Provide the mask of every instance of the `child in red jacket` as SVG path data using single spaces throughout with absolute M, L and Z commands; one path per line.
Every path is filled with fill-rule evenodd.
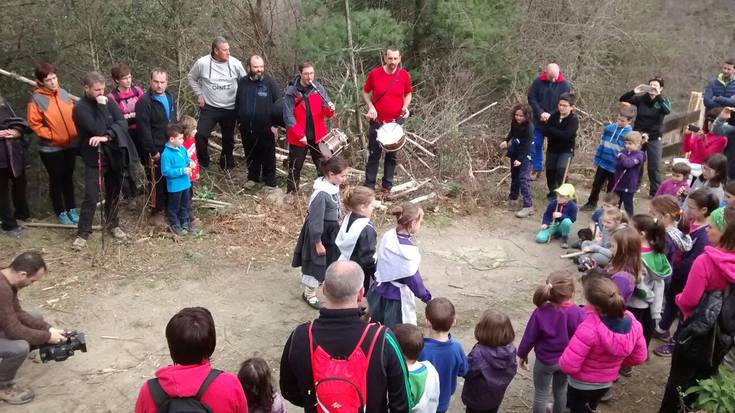
M 559 360 L 559 368 L 569 376 L 567 399 L 567 405 L 571 413 L 584 413 L 596 410 L 600 400 L 617 378 L 621 365 L 628 366 L 641 365 L 646 359 L 648 353 L 641 325 L 630 312 L 625 310 L 625 304 L 615 284 L 608 277 L 589 275 L 583 280 L 585 297 L 589 305 L 584 308 L 587 314 L 585 319 L 579 326 Z
M 193 117 L 186 115 L 181 118 L 180 123 L 182 125 L 184 138 L 183 145 L 187 152 L 190 160 L 194 165 L 191 170 L 190 181 L 192 185 L 190 189 L 190 206 L 191 204 L 191 198 L 193 198 L 194 190 L 194 183 L 198 180 L 200 169 L 197 156 L 195 142 L 196 127 L 197 123 Z M 190 208 L 190 222 L 192 227 L 194 226 L 195 220 L 193 213 L 193 208 Z

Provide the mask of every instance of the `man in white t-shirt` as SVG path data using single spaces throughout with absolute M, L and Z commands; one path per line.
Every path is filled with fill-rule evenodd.
M 235 167 L 233 154 L 234 144 L 234 131 L 236 119 L 235 104 L 238 80 L 247 74 L 239 59 L 231 57 L 229 44 L 224 37 L 218 36 L 212 42 L 211 53 L 198 59 L 194 64 L 187 76 L 190 86 L 197 97 L 200 110 L 200 115 L 197 127 L 196 142 L 196 148 L 200 167 L 209 168 L 210 159 L 207 146 L 209 137 L 216 124 L 220 125 L 222 136 L 222 151 L 219 162 L 221 168 L 226 171 Z

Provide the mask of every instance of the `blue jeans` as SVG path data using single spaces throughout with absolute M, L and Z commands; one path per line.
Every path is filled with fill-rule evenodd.
M 625 210 L 629 217 L 632 217 L 634 214 L 634 203 L 633 201 L 635 192 L 628 192 L 616 191 L 620 198 L 620 202 L 618 206 L 619 208 L 622 204 Z
M 521 165 L 517 167 L 513 167 L 513 160 L 511 160 L 511 183 L 509 199 L 514 200 L 518 199 L 519 193 L 522 197 L 524 209 L 532 206 L 532 197 L 530 175 L 530 160 L 526 158 L 521 160 Z
M 545 137 L 541 128 L 534 128 L 532 145 L 531 146 L 531 153 L 533 172 L 541 172 L 544 166 L 543 157 L 543 149 Z
M 190 228 L 190 216 L 191 194 L 191 190 L 187 189 L 179 192 L 168 192 L 168 204 L 166 212 L 169 222 L 172 227 L 187 229 Z

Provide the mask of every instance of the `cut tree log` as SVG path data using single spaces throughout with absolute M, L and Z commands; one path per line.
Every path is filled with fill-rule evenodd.
M 389 195 L 391 199 L 399 198 L 414 192 L 420 189 L 425 185 L 431 181 L 431 179 L 427 179 L 423 181 L 414 185 L 413 185 L 407 189 L 400 191 L 394 192 L 393 189 Z M 411 181 L 414 182 L 416 181 Z
M 410 202 L 414 204 L 417 204 L 434 198 L 438 195 L 434 192 L 432 192 L 432 193 L 415 198 L 409 201 Z
M 53 223 L 39 222 L 25 222 L 20 224 L 24 227 L 31 227 L 48 228 L 71 229 L 78 229 L 77 225 L 69 225 Z M 101 230 L 102 227 L 99 225 L 95 225 L 91 229 L 97 230 Z

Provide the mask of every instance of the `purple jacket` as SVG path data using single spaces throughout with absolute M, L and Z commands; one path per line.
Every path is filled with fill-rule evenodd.
M 419 271 L 418 271 L 412 276 L 399 279 L 395 281 L 395 282 L 407 285 L 414 295 L 423 302 L 426 303 L 431 300 L 432 296 L 428 289 L 425 287 Z M 384 298 L 401 301 L 400 289 L 389 282 L 384 283 L 375 283 L 373 287 L 374 291 Z M 398 237 L 399 243 L 405 245 L 413 245 L 410 239 L 410 237 L 399 234 Z
M 621 271 L 611 275 L 611 279 L 618 288 L 619 293 L 626 303 L 630 299 L 635 289 L 635 278 L 630 272 Z
M 685 284 L 692 266 L 695 259 L 704 252 L 704 247 L 710 245 L 706 229 L 708 225 L 702 225 L 690 233 L 693 242 L 692 247 L 689 251 L 683 253 L 679 262 L 673 267 L 672 280 L 676 280 L 681 283 L 682 287 Z
M 470 409 L 481 411 L 497 409 L 500 405 L 503 399 L 505 391 L 515 375 L 517 371 L 516 350 L 512 343 L 501 347 L 491 347 L 477 343 L 468 355 L 469 370 L 466 376 L 462 393 L 462 402 Z
M 641 172 L 642 166 L 646 159 L 645 153 L 639 150 L 628 154 L 626 150 L 621 150 L 616 156 L 616 169 L 614 177 L 614 192 L 621 192 L 632 193 L 636 191 Z
M 534 310 L 529 319 L 522 339 L 518 349 L 518 356 L 526 360 L 532 348 L 535 352 L 536 359 L 547 365 L 555 365 L 574 333 L 577 327 L 584 319 L 585 315 L 583 309 L 577 306 L 572 302 L 566 302 L 561 305 L 547 303 Z

